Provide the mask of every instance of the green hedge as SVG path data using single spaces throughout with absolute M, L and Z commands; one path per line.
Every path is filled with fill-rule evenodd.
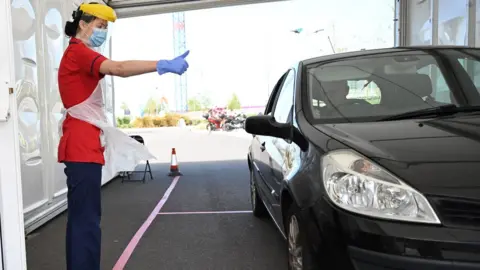
M 117 126 L 120 128 L 131 128 L 132 126 L 131 122 L 131 118 L 129 116 L 125 116 L 123 117 L 117 117 Z
M 202 120 L 193 119 L 193 120 L 186 116 L 180 114 L 170 113 L 162 117 L 156 116 L 149 116 L 139 117 L 132 121 L 131 121 L 130 117 L 117 117 L 117 123 L 118 127 L 123 128 L 144 128 L 165 127 L 172 127 L 177 126 L 179 120 L 184 119 L 186 125 L 196 125 L 202 121 Z

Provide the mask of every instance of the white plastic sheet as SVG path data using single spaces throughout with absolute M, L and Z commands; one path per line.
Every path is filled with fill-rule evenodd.
M 123 171 L 133 171 L 140 162 L 153 159 L 156 159 L 145 146 L 115 127 L 110 125 L 105 113 L 105 108 L 103 98 L 102 89 L 100 83 L 90 97 L 83 102 L 65 110 L 70 116 L 89 123 L 97 127 L 102 130 L 101 137 L 102 146 L 105 146 L 104 158 L 105 156 L 105 164 L 102 175 L 102 184 L 114 177 L 119 173 Z M 61 123 L 64 123 L 62 118 Z

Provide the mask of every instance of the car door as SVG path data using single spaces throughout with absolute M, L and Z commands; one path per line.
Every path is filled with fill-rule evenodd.
M 272 180 L 268 179 L 272 177 L 272 170 L 270 165 L 270 161 L 269 152 L 273 148 L 271 141 L 273 137 L 258 135 L 254 135 L 252 142 L 251 149 L 254 168 L 258 173 L 257 176 L 257 184 L 260 192 L 263 196 L 261 197 L 266 200 L 265 202 L 270 211 L 272 211 L 272 205 L 274 201 L 272 197 L 272 193 L 273 187 L 269 184 Z M 284 73 L 281 77 L 277 82 L 273 89 L 263 115 L 272 115 L 272 110 L 277 99 L 279 91 L 287 73 Z
M 291 143 L 283 139 L 271 137 L 267 150 L 269 155 L 270 177 L 268 177 L 268 185 L 271 189 L 270 193 L 272 198 L 272 205 L 275 216 L 281 219 L 281 215 L 280 197 L 282 185 L 282 181 L 284 181 L 285 176 L 292 164 L 291 147 Z M 295 70 L 292 69 L 288 71 L 273 109 L 273 115 L 276 122 L 281 123 L 291 123 L 293 115 L 293 107 L 295 83 Z M 281 222 L 281 220 L 276 221 Z

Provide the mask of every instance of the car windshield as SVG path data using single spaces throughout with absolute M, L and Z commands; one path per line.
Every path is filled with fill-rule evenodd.
M 378 121 L 387 117 L 413 111 L 452 104 L 459 106 L 465 106 L 480 105 L 480 50 L 471 49 L 443 49 L 441 50 L 410 50 L 342 59 L 327 63 L 315 63 L 306 65 L 304 86 L 307 90 L 310 115 L 314 122 L 321 123 L 332 123 Z

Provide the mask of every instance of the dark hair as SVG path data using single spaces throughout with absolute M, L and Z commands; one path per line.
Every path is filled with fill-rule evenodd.
M 67 21 L 65 27 L 65 32 L 66 36 L 70 37 L 74 37 L 76 36 L 80 21 L 84 21 L 87 23 L 89 23 L 95 19 L 96 19 L 96 17 L 92 15 L 84 13 L 84 12 L 80 10 L 80 6 L 77 10 L 72 13 L 72 15 L 73 21 Z M 93 2 L 88 3 L 91 4 L 97 4 L 99 3 Z

